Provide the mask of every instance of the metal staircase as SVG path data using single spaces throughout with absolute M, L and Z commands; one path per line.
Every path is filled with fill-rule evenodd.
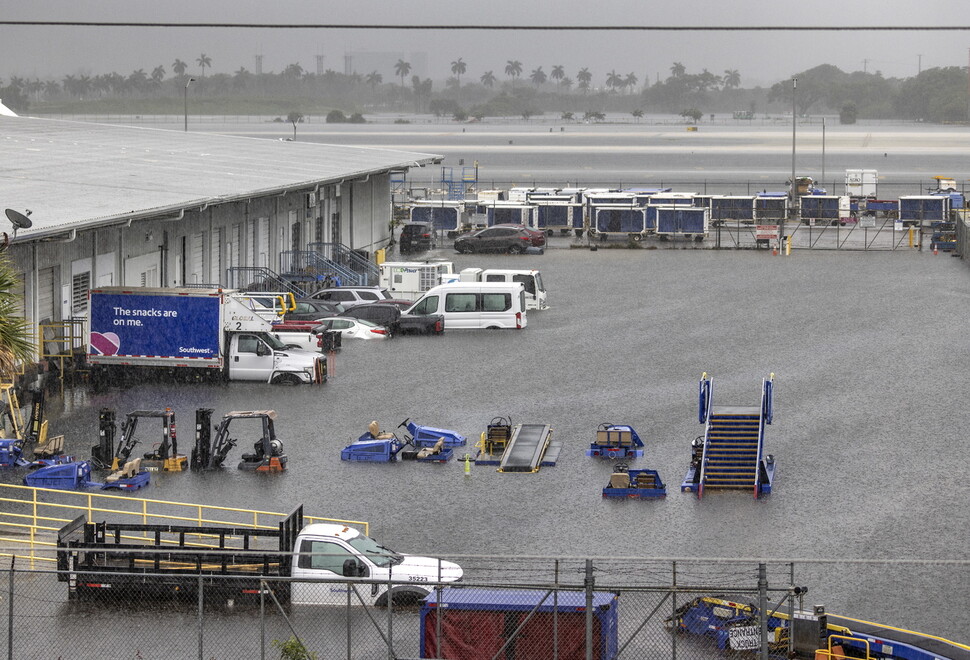
M 279 292 L 283 291 L 292 293 L 296 297 L 304 297 L 305 293 L 286 278 L 268 268 L 262 267 L 229 267 L 227 271 L 227 288 L 245 291 L 268 291 Z
M 773 414 L 773 374 L 763 381 L 761 406 L 713 406 L 713 380 L 704 373 L 700 382 L 699 393 L 699 422 L 706 424 L 703 455 L 700 467 L 701 472 L 696 491 L 699 498 L 703 496 L 704 490 L 732 490 L 753 491 L 754 497 L 770 493 L 774 469 L 774 458 L 764 453 L 765 426 L 771 423 Z
M 342 285 L 376 285 L 379 280 L 379 268 L 374 262 L 342 244 L 338 243 L 317 242 L 309 244 L 308 248 L 312 251 L 317 252 L 321 258 L 335 268 L 340 267 L 347 274 L 347 278 L 355 281 L 348 281 L 341 276 Z
M 304 251 L 285 251 L 280 254 L 280 270 L 284 277 L 305 290 L 307 296 L 320 289 L 339 284 L 356 286 L 366 283 L 365 279 L 361 274 L 346 266 L 328 259 L 314 249 Z
M 460 201 L 465 199 L 468 190 L 473 188 L 477 183 L 477 167 L 463 167 L 456 173 L 455 168 L 449 167 L 442 167 L 441 184 L 447 199 Z

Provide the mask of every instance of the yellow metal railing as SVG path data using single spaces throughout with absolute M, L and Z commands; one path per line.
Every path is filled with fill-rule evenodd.
M 29 559 L 32 563 L 38 561 L 55 561 L 50 549 L 56 547 L 56 533 L 67 523 L 81 515 L 85 515 L 89 521 L 99 521 L 105 518 L 135 520 L 143 524 L 219 525 L 257 529 L 275 529 L 288 514 L 277 512 L 139 498 L 90 492 L 37 488 L 11 484 L 0 484 L 0 556 Z M 369 534 L 368 522 L 304 515 L 305 524 L 328 522 L 361 528 L 364 534 Z M 27 554 L 17 553 L 27 549 Z M 133 536 L 125 538 L 147 538 Z

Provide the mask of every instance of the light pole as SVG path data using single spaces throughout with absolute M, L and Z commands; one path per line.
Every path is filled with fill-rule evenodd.
M 188 120 L 187 97 L 187 92 L 190 84 L 197 80 L 193 77 L 189 77 L 186 82 L 184 88 L 183 94 L 184 110 L 184 131 L 187 132 Z
M 789 200 L 790 200 L 789 217 L 794 219 L 796 212 L 795 202 L 797 191 L 797 186 L 795 177 L 796 169 L 795 165 L 796 147 L 796 96 L 797 78 L 792 77 L 792 155 L 791 180 Z M 782 221 L 782 229 L 784 229 L 784 221 Z

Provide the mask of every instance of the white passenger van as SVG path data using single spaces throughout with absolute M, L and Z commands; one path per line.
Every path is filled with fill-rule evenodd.
M 419 315 L 439 314 L 443 316 L 446 329 L 506 328 L 521 329 L 527 326 L 525 292 L 521 282 L 495 283 L 467 282 L 452 282 L 431 288 L 404 313 Z

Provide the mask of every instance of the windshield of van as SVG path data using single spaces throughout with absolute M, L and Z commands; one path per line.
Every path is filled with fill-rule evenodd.
M 541 275 L 537 270 L 534 274 L 535 284 L 537 290 L 541 292 L 545 291 L 544 285 L 542 281 Z
M 430 295 L 422 299 L 410 309 L 410 313 L 416 315 L 429 315 L 437 313 L 438 307 L 438 295 Z

